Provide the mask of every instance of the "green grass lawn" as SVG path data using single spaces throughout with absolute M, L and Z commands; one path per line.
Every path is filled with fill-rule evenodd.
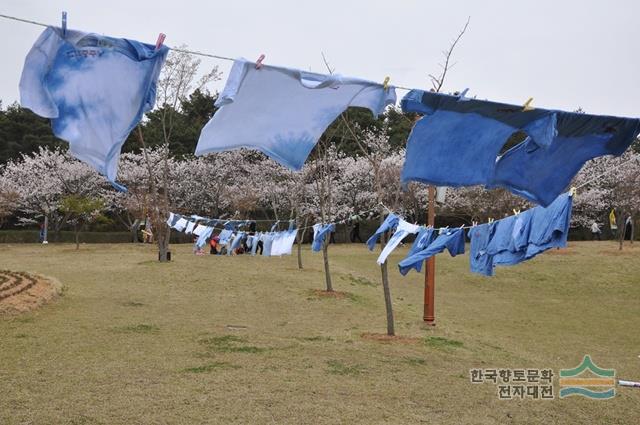
M 35 312 L 0 320 L 0 424 L 40 424 L 363 423 L 518 423 L 576 423 L 640 424 L 640 389 L 618 388 L 616 398 L 604 402 L 575 397 L 559 400 L 556 379 L 556 400 L 498 400 L 495 384 L 470 384 L 469 369 L 480 368 L 574 368 L 586 353 L 602 368 L 615 368 L 620 379 L 640 380 L 640 245 L 620 251 L 611 242 L 580 242 L 562 251 L 548 252 L 520 266 L 498 269 L 494 279 L 469 273 L 467 255 L 451 258 L 446 253 L 437 257 L 436 328 L 422 328 L 423 275 L 400 276 L 394 266 L 407 250 L 401 247 L 391 256 L 391 283 L 398 335 L 410 338 L 389 343 L 363 338 L 364 333 L 385 333 L 385 314 L 376 256 L 362 246 L 344 245 L 329 247 L 335 290 L 350 292 L 346 298 L 319 298 L 313 289 L 323 289 L 322 257 L 304 248 L 304 270 L 298 270 L 295 256 L 282 258 L 193 256 L 189 245 L 173 246 L 174 262 L 159 265 L 154 246 L 114 245 L 84 245 L 76 252 L 71 245 L 0 245 L 0 269 L 35 272 L 55 277 L 65 285 L 63 297 Z

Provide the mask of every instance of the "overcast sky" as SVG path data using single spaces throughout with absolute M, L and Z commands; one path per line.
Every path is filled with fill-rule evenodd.
M 0 4 L 0 13 L 60 26 L 60 12 L 66 9 L 70 28 L 154 43 L 159 32 L 167 33 L 166 45 L 188 44 L 190 48 L 225 56 L 255 58 L 265 52 L 267 63 L 325 72 L 321 57 L 323 51 L 338 73 L 382 82 L 387 74 L 395 84 L 418 88 L 429 88 L 428 73 L 437 73 L 442 54 L 470 15 L 470 27 L 454 54 L 455 65 L 446 81 L 445 90 L 452 91 L 470 88 L 469 94 L 481 98 L 520 104 L 534 96 L 534 106 L 572 110 L 580 107 L 590 113 L 639 117 L 640 113 L 640 0 L 538 0 L 534 1 L 490 0 L 446 1 L 412 0 L 383 1 L 373 0 L 324 0 L 320 2 L 293 0 L 174 1 L 4 0 Z M 25 55 L 43 28 L 0 18 L 0 44 L 3 56 L 0 83 L 0 97 L 5 105 L 18 99 L 18 83 Z M 227 74 L 230 62 L 203 58 L 203 66 L 218 66 Z M 222 81 L 211 89 L 221 89 Z

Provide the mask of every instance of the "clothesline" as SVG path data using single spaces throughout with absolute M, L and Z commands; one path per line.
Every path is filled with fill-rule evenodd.
M 231 61 L 235 61 L 236 59 L 230 57 L 190 50 L 171 47 L 165 44 L 165 46 L 171 50 L 178 52 L 199 56 L 207 57 L 222 60 Z M 52 25 L 48 25 L 44 23 L 16 17 L 8 15 L 0 14 L 0 17 L 7 19 L 16 21 L 40 26 L 45 27 L 54 26 Z M 392 85 L 397 89 L 408 91 L 411 91 L 412 89 L 408 87 L 396 85 Z

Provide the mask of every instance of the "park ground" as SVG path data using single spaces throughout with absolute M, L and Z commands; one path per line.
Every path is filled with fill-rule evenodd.
M 331 266 L 335 289 L 348 293 L 344 297 L 326 298 L 313 291 L 324 287 L 321 255 L 303 251 L 304 270 L 298 270 L 295 256 L 283 258 L 194 256 L 189 245 L 173 245 L 174 262 L 158 264 L 154 246 L 120 244 L 82 245 L 77 252 L 72 245 L 0 245 L 0 269 L 35 272 L 54 277 L 65 285 L 61 298 L 33 312 L 0 319 L 0 424 L 75 424 L 330 423 L 575 424 L 579 423 L 640 424 L 640 389 L 618 388 L 615 398 L 604 402 L 577 397 L 558 399 L 558 380 L 554 379 L 556 400 L 499 400 L 495 383 L 470 384 L 470 368 L 551 368 L 555 371 L 576 367 L 587 353 L 599 367 L 616 369 L 618 379 L 640 380 L 640 243 L 619 252 L 613 242 L 575 242 L 564 250 L 547 252 L 527 263 L 497 270 L 497 277 L 488 278 L 468 272 L 468 255 L 451 258 L 447 253 L 437 256 L 436 328 L 422 327 L 423 276 L 413 272 L 403 279 L 394 267 L 407 248 L 400 248 L 391 256 L 391 282 L 397 334 L 403 338 L 388 343 L 366 334 L 386 332 L 385 314 L 376 256 L 361 245 L 330 246 Z

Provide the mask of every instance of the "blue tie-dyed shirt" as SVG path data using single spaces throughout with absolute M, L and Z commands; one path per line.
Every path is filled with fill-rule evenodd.
M 126 190 L 115 182 L 120 149 L 129 134 L 142 117 L 143 113 L 152 109 L 155 102 L 157 80 L 168 51 L 165 45 L 156 50 L 155 46 L 125 39 L 119 39 L 77 31 L 67 30 L 64 36 L 59 28 L 48 27 L 40 36 L 27 55 L 20 83 L 21 104 L 39 115 L 51 119 L 54 135 L 69 142 L 71 153 L 107 177 L 117 189 Z
M 254 63 L 240 59 L 235 61 L 228 78 L 225 88 L 215 104 L 220 107 L 202 131 L 195 151 L 196 155 L 245 147 L 259 150 L 281 164 L 295 170 L 299 170 L 322 134 L 339 115 L 350 106 L 369 108 L 377 117 L 387 105 L 396 103 L 395 89 L 391 87 L 386 89 L 379 83 L 336 75 L 325 75 L 298 70 L 264 65 L 261 69 L 256 69 Z

